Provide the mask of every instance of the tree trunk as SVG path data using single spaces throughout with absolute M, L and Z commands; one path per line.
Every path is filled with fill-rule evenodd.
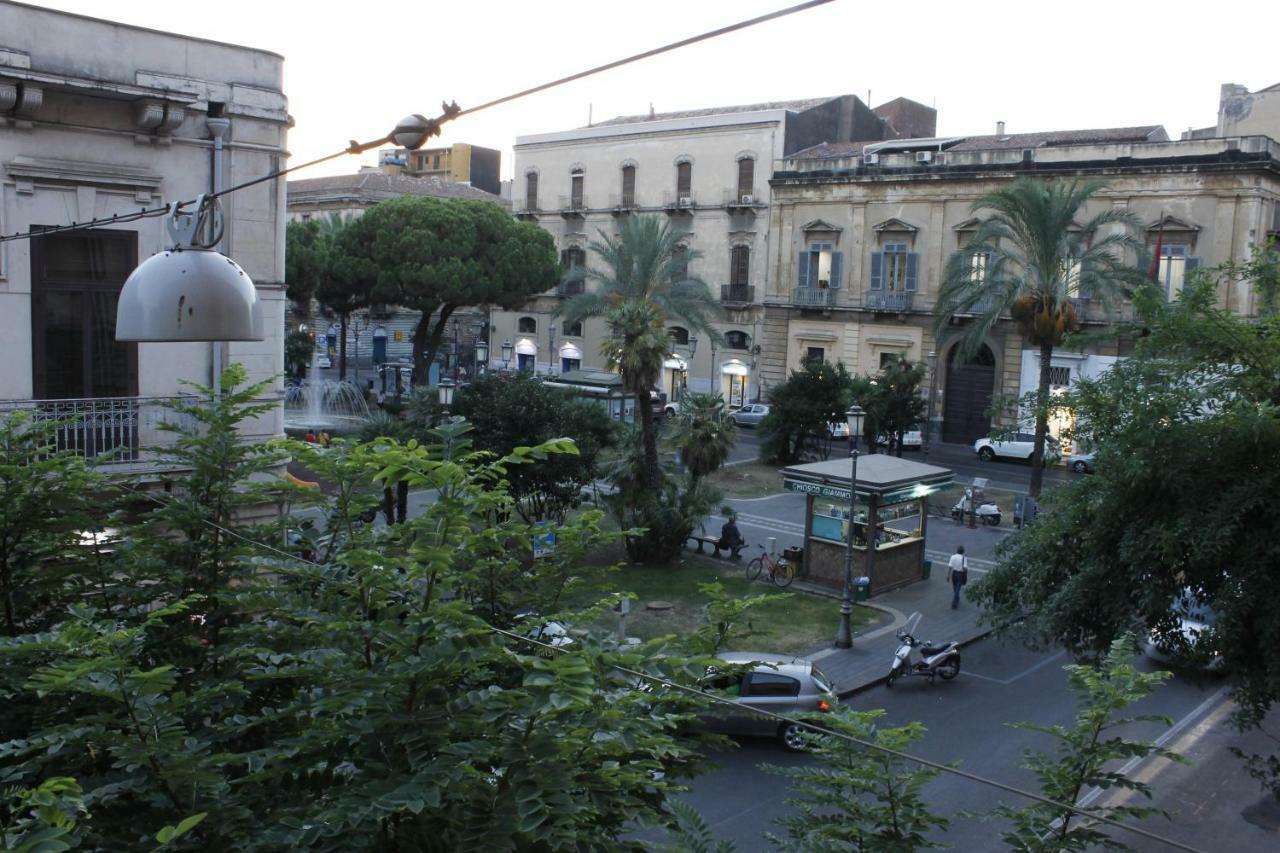
M 382 510 L 387 526 L 389 527 L 395 525 L 395 501 L 392 490 L 388 487 L 383 489 Z
M 407 515 L 407 505 L 409 490 L 409 485 L 407 481 L 401 481 L 397 483 L 396 501 L 397 517 L 397 523 L 401 524 L 405 523 Z
M 1028 494 L 1038 499 L 1041 493 L 1044 467 L 1043 463 L 1045 440 L 1047 434 L 1048 402 L 1051 373 L 1052 341 L 1040 344 L 1040 369 L 1036 400 L 1035 427 L 1035 436 L 1030 463 L 1032 467 Z
M 431 319 L 436 309 L 423 313 L 414 333 L 412 355 L 415 368 L 415 382 L 424 383 L 428 381 L 430 365 L 434 362 L 444 335 L 446 324 L 458 306 L 445 304 L 439 307 L 439 316 L 433 324 Z
M 346 378 L 346 350 L 347 332 L 349 315 L 345 313 L 339 314 L 340 320 L 340 336 L 338 350 L 338 358 L 339 380 L 344 382 Z
M 653 408 L 650 388 L 637 389 L 637 408 L 639 413 L 643 451 L 645 462 L 645 469 L 643 473 L 643 482 L 646 489 L 656 489 L 659 481 L 660 462 L 658 452 Z

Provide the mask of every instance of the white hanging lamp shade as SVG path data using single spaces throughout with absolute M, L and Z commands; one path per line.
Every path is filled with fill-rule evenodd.
M 116 328 L 116 340 L 145 342 L 260 341 L 265 337 L 260 303 L 252 280 L 236 262 L 219 253 L 208 249 L 186 248 L 160 252 L 140 264 L 126 280 L 118 301 Z
M 175 247 L 155 254 L 138 266 L 128 277 L 119 296 L 116 323 L 117 341 L 160 342 L 256 341 L 265 340 L 264 321 L 255 286 L 248 274 L 233 260 L 210 248 L 221 239 L 222 224 L 216 203 L 206 204 L 203 196 L 196 201 L 194 213 L 183 213 L 176 207 L 167 225 Z M 209 238 L 198 242 L 197 233 L 207 217 L 212 217 Z

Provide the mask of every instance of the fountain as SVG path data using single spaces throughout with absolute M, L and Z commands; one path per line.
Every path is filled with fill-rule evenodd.
M 370 417 L 368 405 L 361 390 L 351 381 L 308 378 L 298 383 L 286 385 L 284 404 L 284 420 L 286 433 L 326 432 L 333 434 L 349 433 L 359 430 Z M 318 376 L 316 364 L 317 358 L 314 354 L 308 377 Z

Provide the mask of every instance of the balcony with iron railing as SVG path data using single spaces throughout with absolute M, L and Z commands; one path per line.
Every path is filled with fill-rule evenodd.
M 826 308 L 836 305 L 838 289 L 805 287 L 798 287 L 793 289 L 793 305 L 802 308 Z
M 915 293 L 910 291 L 899 291 L 869 290 L 864 293 L 863 307 L 875 311 L 893 312 L 898 313 L 912 310 L 913 300 Z
M 610 209 L 616 215 L 621 215 L 633 212 L 639 209 L 636 199 L 636 194 L 634 192 L 619 194 L 615 193 L 610 195 Z
M 0 400 L 0 417 L 16 411 L 27 411 L 36 423 L 54 423 L 54 447 L 102 465 L 126 465 L 146 462 L 149 451 L 174 445 L 178 435 L 162 426 L 168 424 L 191 429 L 196 426 L 196 420 L 169 407 L 173 401 L 194 402 L 196 397 L 135 397 L 35 400 Z
M 559 197 L 559 210 L 562 216 L 568 218 L 579 217 L 583 216 L 588 209 L 587 203 L 584 195 L 564 195 Z
M 755 287 L 747 285 L 726 284 L 721 286 L 720 302 L 725 305 L 732 305 L 737 306 L 750 305 L 755 302 Z
M 696 200 L 691 190 L 677 192 L 667 191 L 663 193 L 663 208 L 669 213 L 676 213 L 691 214 L 696 207 Z
M 754 191 L 741 189 L 735 190 L 726 189 L 722 193 L 722 206 L 731 212 L 740 213 L 754 213 L 757 207 L 765 207 L 760 197 Z

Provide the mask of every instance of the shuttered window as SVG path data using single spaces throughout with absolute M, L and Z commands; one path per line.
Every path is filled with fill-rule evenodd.
M 538 210 L 538 174 L 534 172 L 526 174 L 526 195 L 525 204 L 527 210 Z
M 673 284 L 688 279 L 688 250 L 686 246 L 679 245 L 674 248 L 672 255 L 671 274 L 671 280 Z
M 918 287 L 918 253 L 909 252 L 907 243 L 886 243 L 880 252 L 873 253 L 871 257 L 871 274 L 870 289 L 892 292 L 915 292 Z
M 636 167 L 631 165 L 622 167 L 622 205 L 625 207 L 635 207 L 635 189 Z
M 834 251 L 832 243 L 813 243 L 799 253 L 797 266 L 798 270 L 797 286 L 824 289 L 837 289 L 841 286 L 842 264 L 842 253 Z
M 739 203 L 745 201 L 744 196 L 752 196 L 754 184 L 754 169 L 755 163 L 754 159 L 748 158 L 743 158 L 738 161 L 738 178 L 737 191 Z
M 578 211 L 584 207 L 584 176 L 582 172 L 576 172 L 571 175 L 571 208 Z
M 677 164 L 677 195 L 680 197 L 691 197 L 691 163 L 686 161 Z
M 731 251 L 730 266 L 730 285 L 746 285 L 749 281 L 750 255 L 750 248 L 746 246 L 734 246 Z

